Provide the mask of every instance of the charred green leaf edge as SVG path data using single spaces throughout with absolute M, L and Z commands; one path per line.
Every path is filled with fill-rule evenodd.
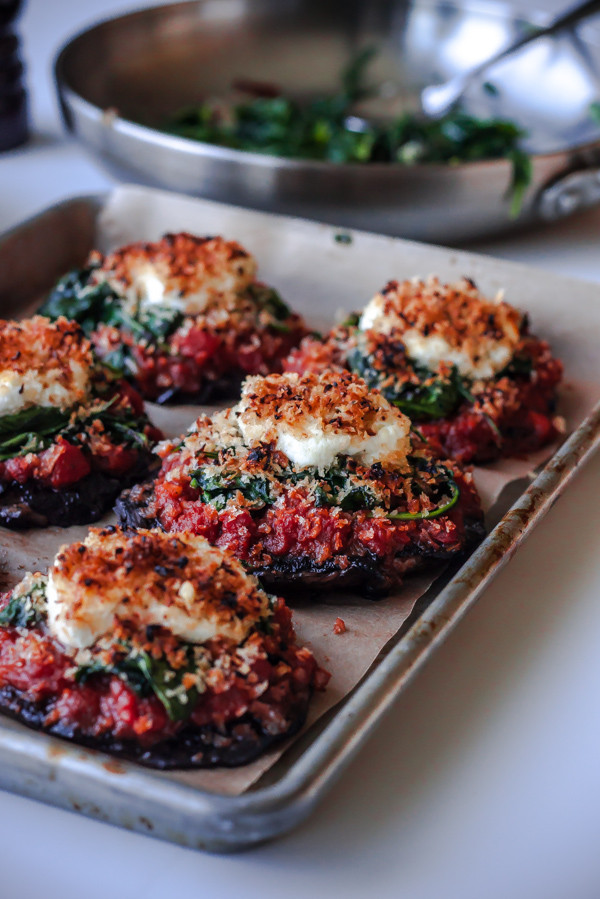
M 118 443 L 143 448 L 148 447 L 148 439 L 144 432 L 146 421 L 143 416 L 116 413 L 112 410 L 116 397 L 105 402 L 86 407 L 63 410 L 52 407 L 39 407 L 35 406 L 17 413 L 0 417 L 0 462 L 29 453 L 38 453 L 50 447 L 59 435 L 73 444 L 78 444 L 78 435 L 95 421 L 100 421 L 109 433 Z
M 116 675 L 122 679 L 141 696 L 155 695 L 164 707 L 170 720 L 179 721 L 187 719 L 192 712 L 199 694 L 195 687 L 187 690 L 183 687 L 183 675 L 195 671 L 193 652 L 193 647 L 187 646 L 187 658 L 188 664 L 178 669 L 174 669 L 163 659 L 153 659 L 148 652 L 134 649 L 123 644 L 122 658 L 117 662 L 106 667 L 98 660 L 79 667 L 74 677 L 78 683 L 83 683 L 94 675 Z
M 320 472 L 314 468 L 307 468 L 299 471 L 287 470 L 276 476 L 281 483 L 297 484 L 309 479 L 316 482 L 312 490 L 316 508 L 335 507 L 347 512 L 373 510 L 382 503 L 377 495 L 364 484 L 351 486 L 350 475 L 346 469 L 344 457 L 340 457 L 337 465 Z M 238 492 L 246 500 L 251 509 L 259 511 L 273 504 L 276 498 L 271 494 L 269 480 L 258 475 L 254 476 L 232 470 L 216 473 L 199 468 L 190 472 L 192 487 L 201 491 L 200 497 L 202 502 L 213 505 L 220 512 Z M 410 457 L 416 480 L 421 471 L 440 479 L 436 492 L 445 497 L 449 495 L 449 499 L 433 510 L 420 513 L 396 512 L 392 510 L 385 515 L 393 520 L 414 520 L 438 517 L 455 505 L 461 493 L 452 474 L 446 467 L 431 462 L 423 463 L 419 457 Z

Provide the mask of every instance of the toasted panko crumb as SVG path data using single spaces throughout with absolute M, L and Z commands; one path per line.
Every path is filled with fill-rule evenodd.
M 162 626 L 189 642 L 202 642 L 220 634 L 240 642 L 269 608 L 269 600 L 254 577 L 246 572 L 240 562 L 226 551 L 213 546 L 204 538 L 183 533 L 175 535 L 156 530 L 127 531 L 111 527 L 104 529 L 92 528 L 83 542 L 61 546 L 49 573 L 48 596 L 49 626 L 54 635 L 66 645 L 79 649 L 88 646 L 113 627 L 114 618 L 132 623 L 139 628 L 155 625 Z
M 89 395 L 93 365 L 91 346 L 78 325 L 62 317 L 53 322 L 41 315 L 20 321 L 0 321 L 0 401 L 4 413 L 10 413 L 30 405 L 69 407 L 85 400 Z
M 55 368 L 61 369 L 67 378 L 71 376 L 69 361 L 74 361 L 86 367 L 92 366 L 91 344 L 85 337 L 79 325 L 61 316 L 54 323 L 44 316 L 37 315 L 21 321 L 0 321 L 0 369 L 23 373 L 33 369 L 40 371 Z
M 377 461 L 388 464 L 405 465 L 409 442 L 410 421 L 377 391 L 370 388 L 363 379 L 352 373 L 326 371 L 320 374 L 308 373 L 302 376 L 291 372 L 261 376 L 248 377 L 243 385 L 241 400 L 237 410 L 239 426 L 247 443 L 279 441 L 281 450 L 287 451 L 281 440 L 287 436 L 299 444 L 308 439 L 325 440 L 338 438 L 346 440 L 346 445 L 337 451 L 352 454 L 364 454 L 367 465 Z
M 518 310 L 503 300 L 501 294 L 494 300 L 487 299 L 468 278 L 454 283 L 442 284 L 437 277 L 432 276 L 425 280 L 390 281 L 382 291 L 374 297 L 365 309 L 360 322 L 361 329 L 371 329 L 386 333 L 393 331 L 400 333 L 415 328 L 426 336 L 435 333 L 441 335 L 451 346 L 464 346 L 467 341 L 476 340 L 483 336 L 499 339 L 512 337 L 517 343 L 522 316 Z
M 503 301 L 501 293 L 494 300 L 484 297 L 472 281 L 466 278 L 452 284 L 442 284 L 436 276 L 424 280 L 392 281 L 366 305 L 359 323 L 359 329 L 402 337 L 407 344 L 408 356 L 414 348 L 424 354 L 444 355 L 444 346 L 449 354 L 449 360 L 458 362 L 459 357 L 454 358 L 453 351 L 459 350 L 465 374 L 470 369 L 489 377 L 495 368 L 502 367 L 511 356 L 519 341 L 523 317 L 517 309 Z M 490 361 L 485 359 L 491 352 L 494 358 Z
M 94 282 L 106 281 L 120 294 L 133 303 L 151 304 L 165 302 L 175 305 L 185 314 L 193 315 L 203 311 L 210 305 L 229 301 L 247 288 L 254 280 L 257 268 L 256 260 L 237 242 L 225 240 L 221 237 L 199 237 L 185 232 L 165 234 L 158 242 L 139 242 L 124 246 L 103 258 L 94 253 L 91 262 L 102 262 L 92 275 Z

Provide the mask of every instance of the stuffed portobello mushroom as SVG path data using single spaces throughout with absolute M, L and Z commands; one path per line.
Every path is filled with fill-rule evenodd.
M 373 595 L 382 595 L 400 582 L 404 574 L 437 559 L 454 558 L 482 535 L 482 511 L 470 475 L 453 462 L 441 462 L 425 450 L 412 451 L 409 419 L 357 376 L 348 372 L 300 375 L 292 373 L 247 378 L 239 405 L 197 421 L 184 440 L 161 443 L 162 469 L 154 481 L 127 490 L 115 505 L 122 523 L 137 526 L 159 526 L 168 532 L 189 531 L 229 549 L 265 583 L 283 591 L 305 584 L 315 587 L 350 585 Z
M 562 363 L 553 357 L 548 344 L 529 333 L 528 317 L 498 297 L 492 301 L 483 296 L 472 281 L 464 279 L 454 284 L 443 284 L 433 277 L 426 280 L 391 281 L 367 305 L 361 314 L 354 314 L 345 324 L 335 328 L 323 339 L 307 336 L 287 360 L 286 369 L 299 372 L 318 372 L 328 368 L 356 372 L 414 421 L 433 452 L 465 462 L 485 462 L 504 456 L 515 456 L 538 449 L 559 436 L 564 423 L 555 415 L 557 386 L 562 376 Z
M 107 511 L 123 488 L 147 477 L 158 460 L 151 450 L 162 433 L 153 427 L 145 414 L 142 399 L 132 387 L 95 362 L 89 342 L 78 325 L 63 318 L 52 323 L 46 318 L 38 316 L 20 322 L 0 321 L 0 524 L 13 528 L 52 525 L 67 526 L 95 521 Z
M 232 766 L 249 762 L 274 743 L 297 731 L 304 722 L 312 690 L 324 688 L 329 676 L 317 664 L 310 650 L 297 644 L 289 611 L 283 600 L 267 595 L 234 557 L 201 538 L 153 531 L 129 532 L 108 528 L 91 530 L 85 541 L 60 548 L 48 574 L 32 573 L 0 600 L 0 709 L 31 727 L 158 768 Z
M 283 359 L 307 332 L 300 317 L 292 312 L 274 289 L 256 280 L 257 262 L 240 244 L 217 237 L 198 237 L 187 233 L 167 234 L 158 242 L 130 244 L 106 256 L 93 252 L 84 268 L 67 274 L 53 290 L 39 312 L 54 318 L 61 314 L 79 322 L 91 340 L 99 357 L 127 378 L 138 388 L 145 398 L 161 402 L 177 401 L 202 402 L 217 398 L 237 396 L 244 375 L 281 370 Z

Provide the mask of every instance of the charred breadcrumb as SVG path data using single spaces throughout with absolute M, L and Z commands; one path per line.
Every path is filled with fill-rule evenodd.
M 380 393 L 371 391 L 363 380 L 346 371 L 326 378 L 310 373 L 301 377 L 293 373 L 248 378 L 243 386 L 241 400 L 237 413 L 237 421 L 246 443 L 277 443 L 282 431 L 298 441 L 309 439 L 315 430 L 326 438 L 348 435 L 349 449 L 367 444 L 383 428 L 394 428 L 395 441 L 388 447 L 378 447 L 377 461 L 400 468 L 406 465 L 409 423 L 405 416 L 387 402 Z
M 362 330 L 370 330 L 380 334 L 392 334 L 406 339 L 408 333 L 417 332 L 426 338 L 434 337 L 441 338 L 448 347 L 460 350 L 474 366 L 480 363 L 482 354 L 487 350 L 501 346 L 511 357 L 518 343 L 523 317 L 519 311 L 501 299 L 501 294 L 494 302 L 483 296 L 472 281 L 465 279 L 454 284 L 441 284 L 437 278 L 432 277 L 425 281 L 417 279 L 402 282 L 391 281 L 369 302 L 358 323 Z
M 229 549 L 267 584 L 288 592 L 299 584 L 320 588 L 341 583 L 380 596 L 399 583 L 403 574 L 422 566 L 429 559 L 453 558 L 482 535 L 480 505 L 470 474 L 452 462 L 441 462 L 425 450 L 411 451 L 407 420 L 376 391 L 367 392 L 364 382 L 354 375 L 330 373 L 298 379 L 283 375 L 248 379 L 239 405 L 209 417 L 200 417 L 184 440 L 163 442 L 158 449 L 164 465 L 155 481 L 126 491 L 115 506 L 121 522 L 133 526 L 159 526 L 167 532 L 191 531 Z M 302 464 L 278 447 L 287 425 L 310 431 L 318 450 L 315 464 Z M 406 430 L 392 430 L 394 452 L 382 453 L 382 460 L 372 460 L 365 452 L 382 422 L 405 420 Z M 368 406 L 343 400 L 329 404 L 327 387 L 370 399 Z M 330 455 L 321 450 L 319 433 Z M 306 439 L 298 443 L 306 456 Z M 314 398 L 320 388 L 324 397 Z
M 72 379 L 72 362 L 87 369 L 92 364 L 91 345 L 85 338 L 80 327 L 75 323 L 62 318 L 58 320 L 49 328 L 47 318 L 35 314 L 33 317 L 19 321 L 5 320 L 0 321 L 0 331 L 2 338 L 0 345 L 0 371 L 10 370 L 21 373 L 44 368 L 47 373 L 54 368 L 61 369 L 63 379 L 68 382 Z
M 60 547 L 50 574 L 55 594 L 67 596 L 67 601 L 55 607 L 54 621 L 64 642 L 75 633 L 91 641 L 106 616 L 127 622 L 134 620 L 140 629 L 163 624 L 168 620 L 171 630 L 180 637 L 213 628 L 240 642 L 268 609 L 267 597 L 255 581 L 246 574 L 239 562 L 201 540 L 185 535 L 168 535 L 150 530 L 127 532 L 111 529 L 92 529 L 83 542 Z
M 0 407 L 3 411 L 8 404 L 11 408 L 6 411 L 19 411 L 14 407 L 15 399 L 20 407 L 42 398 L 44 405 L 64 408 L 83 401 L 89 396 L 91 384 L 92 356 L 90 343 L 85 339 L 79 326 L 62 318 L 50 327 L 46 318 L 39 315 L 22 321 L 0 321 Z M 13 390 L 18 396 L 10 396 Z
M 296 732 L 304 721 L 312 691 L 325 688 L 329 675 L 318 666 L 310 650 L 297 644 L 289 611 L 282 599 L 267 596 L 236 559 L 198 537 L 150 531 L 132 533 L 112 528 L 92 530 L 85 541 L 62 547 L 48 575 L 31 574 L 0 600 L 0 709 L 32 727 L 159 768 L 231 766 L 249 762 L 270 745 Z M 201 633 L 203 622 L 210 633 Z
M 557 388 L 562 376 L 562 363 L 553 357 L 549 345 L 530 334 L 528 318 L 503 300 L 501 294 L 494 300 L 487 299 L 469 278 L 450 285 L 433 278 L 390 283 L 368 304 L 362 314 L 353 314 L 345 324 L 333 329 L 323 340 L 308 336 L 284 363 L 287 370 L 301 373 L 318 372 L 328 369 L 355 371 L 412 419 L 417 431 L 432 452 L 464 462 L 487 462 L 502 456 L 520 455 L 538 449 L 563 434 L 563 421 L 555 413 Z
M 91 283 L 99 284 L 106 282 L 135 309 L 148 289 L 147 279 L 150 275 L 163 283 L 164 296 L 174 298 L 182 312 L 188 315 L 198 314 L 212 307 L 235 308 L 238 293 L 248 289 L 255 279 L 257 268 L 255 259 L 235 241 L 226 241 L 220 237 L 198 237 L 187 233 L 165 234 L 161 241 L 129 244 L 104 257 L 95 252 L 89 261 L 100 263 L 93 270 Z

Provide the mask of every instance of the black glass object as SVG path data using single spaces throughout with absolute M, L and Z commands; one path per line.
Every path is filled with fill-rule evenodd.
M 27 98 L 23 80 L 24 65 L 20 57 L 20 41 L 12 27 L 22 7 L 22 0 L 0 0 L 0 151 L 9 150 L 23 143 L 28 136 Z

